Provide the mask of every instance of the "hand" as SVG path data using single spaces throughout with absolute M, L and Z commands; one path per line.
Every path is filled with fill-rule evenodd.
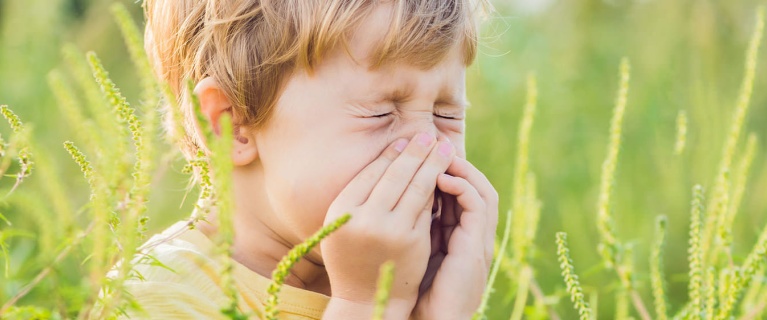
M 470 163 L 464 159 L 456 157 L 445 174 L 441 174 L 437 180 L 437 187 L 441 191 L 442 203 L 442 212 L 440 218 L 433 221 L 431 229 L 432 239 L 432 250 L 427 270 L 421 285 L 421 294 L 413 314 L 416 319 L 469 319 L 480 304 L 482 295 L 486 286 L 487 278 L 493 257 L 494 241 L 498 217 L 498 194 L 485 176 Z
M 430 248 L 429 230 L 431 223 L 431 208 L 438 176 L 446 171 L 456 152 L 451 143 L 444 141 L 437 142 L 433 136 L 424 133 L 416 136 L 409 143 L 403 139 L 394 143 L 385 150 L 380 157 L 365 168 L 346 186 L 330 206 L 325 223 L 331 222 L 347 212 L 352 214 L 352 220 L 320 243 L 321 251 L 330 281 L 332 294 L 330 308 L 334 306 L 333 298 L 340 304 L 373 304 L 379 268 L 385 261 L 392 260 L 395 266 L 394 280 L 390 294 L 390 305 L 408 309 L 398 317 L 406 318 L 417 301 L 419 285 L 426 269 Z M 387 310 L 387 317 L 392 316 Z

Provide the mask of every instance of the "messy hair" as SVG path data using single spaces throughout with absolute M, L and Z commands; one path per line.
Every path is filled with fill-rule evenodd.
M 195 83 L 209 76 L 217 81 L 232 104 L 232 112 L 239 124 L 260 128 L 268 121 L 286 78 L 296 69 L 303 68 L 311 72 L 325 53 L 337 45 L 345 45 L 352 29 L 378 5 L 388 1 L 393 4 L 393 15 L 388 31 L 371 57 L 373 68 L 392 62 L 404 62 L 427 69 L 441 62 L 455 45 L 461 45 L 465 64 L 471 64 L 476 54 L 477 16 L 482 0 L 145 0 L 144 7 L 147 23 L 145 33 L 145 48 L 159 79 L 166 83 L 177 97 L 188 136 L 179 137 L 186 156 L 194 155 L 202 146 L 184 83 L 187 78 Z

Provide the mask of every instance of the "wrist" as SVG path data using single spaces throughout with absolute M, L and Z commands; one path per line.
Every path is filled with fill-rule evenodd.
M 352 320 L 361 319 L 371 319 L 375 305 L 375 301 L 358 301 L 332 296 L 327 306 L 323 315 L 323 319 L 348 319 Z M 385 309 L 384 315 L 384 319 L 391 320 L 401 320 L 410 318 L 410 316 L 415 304 L 414 302 L 398 299 L 390 299 Z
M 459 320 L 472 319 L 476 310 L 468 310 L 465 308 L 458 308 L 459 310 L 450 307 L 456 307 L 456 305 L 436 305 L 429 303 L 428 298 L 419 300 L 414 308 L 409 320 Z

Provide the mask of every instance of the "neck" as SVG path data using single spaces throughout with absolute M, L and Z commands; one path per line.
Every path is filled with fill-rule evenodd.
M 267 278 L 271 278 L 272 274 L 280 260 L 295 246 L 303 240 L 293 236 L 289 229 L 281 221 L 270 205 L 263 188 L 260 185 L 254 188 L 252 182 L 253 177 L 236 178 L 243 172 L 237 172 L 234 179 L 235 201 L 235 212 L 233 220 L 234 237 L 232 258 L 249 269 Z M 330 285 L 326 270 L 319 256 L 313 253 L 297 261 L 285 281 L 287 285 L 316 292 L 330 296 Z M 206 219 L 212 223 L 205 222 L 200 224 L 199 229 L 210 238 L 214 238 L 217 231 L 217 218 L 214 212 Z M 238 181 L 249 181 L 250 185 L 242 184 L 238 185 Z M 234 170 L 253 170 L 244 168 L 238 168 Z M 247 172 L 243 175 L 252 175 Z

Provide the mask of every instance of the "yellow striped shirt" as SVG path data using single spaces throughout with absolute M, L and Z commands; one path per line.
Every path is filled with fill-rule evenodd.
M 131 319 L 227 319 L 219 311 L 230 304 L 223 288 L 220 273 L 222 269 L 221 260 L 216 254 L 214 244 L 200 231 L 188 228 L 186 222 L 182 221 L 173 225 L 162 233 L 151 238 L 145 246 L 147 252 L 167 268 L 163 267 L 158 264 L 137 264 L 135 268 L 145 280 L 131 280 L 126 283 L 127 291 L 134 296 L 142 310 L 127 310 Z M 329 299 L 326 295 L 285 285 L 280 292 L 279 319 L 292 320 L 320 319 Z M 234 264 L 233 277 L 239 300 L 239 307 L 242 312 L 249 315 L 262 314 L 270 280 L 232 260 Z

